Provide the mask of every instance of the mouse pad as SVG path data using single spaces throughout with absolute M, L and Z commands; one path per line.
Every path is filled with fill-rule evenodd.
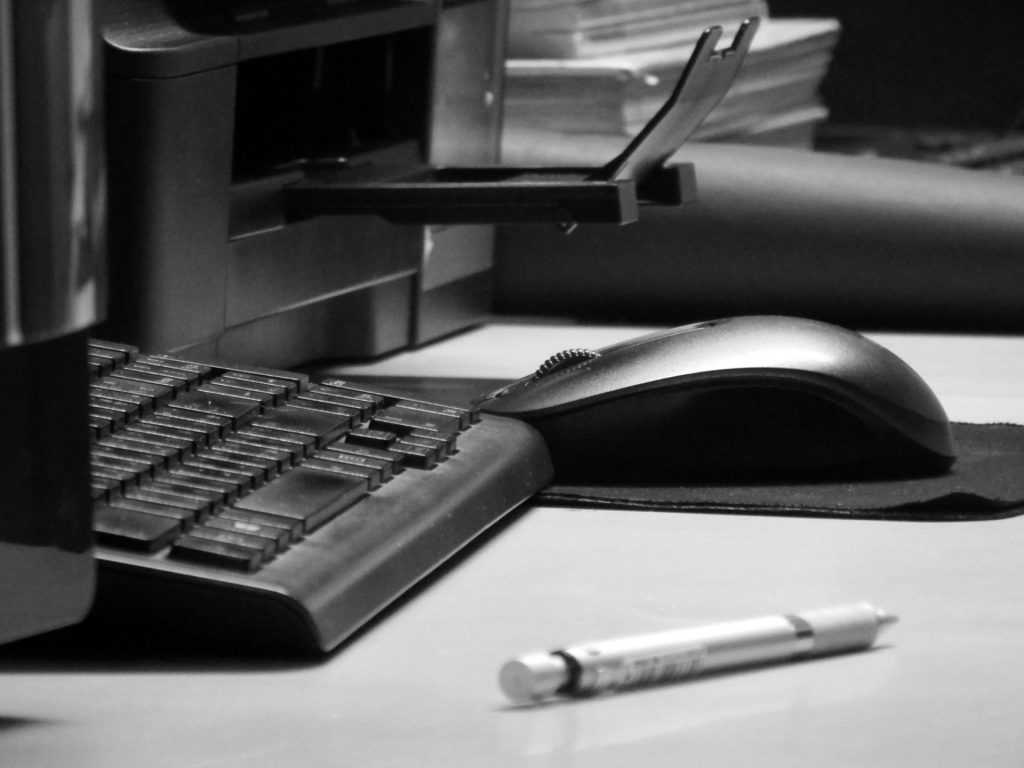
M 940 521 L 986 519 L 1012 516 L 1024 512 L 1024 426 L 1012 424 L 952 424 L 958 457 L 951 470 L 942 475 L 907 479 L 793 484 L 642 486 L 563 485 L 557 482 L 540 493 L 536 502 L 557 505 L 578 505 L 664 511 L 763 514 Z

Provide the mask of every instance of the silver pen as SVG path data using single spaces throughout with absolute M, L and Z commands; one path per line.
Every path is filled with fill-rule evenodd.
M 867 649 L 874 644 L 881 630 L 896 621 L 897 617 L 866 603 L 861 603 L 790 614 L 765 617 L 581 644 L 549 652 L 532 653 L 507 662 L 500 671 L 499 684 L 512 703 L 519 705 L 537 703 L 554 697 L 591 695 L 604 692 L 690 678 L 705 672 Z

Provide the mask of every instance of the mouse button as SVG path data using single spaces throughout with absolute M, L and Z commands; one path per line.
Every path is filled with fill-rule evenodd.
M 706 330 L 733 322 L 735 318 L 720 319 L 696 322 L 686 325 L 655 331 L 606 346 L 599 351 L 603 354 L 627 352 L 635 348 L 663 342 L 672 343 L 678 343 L 679 338 L 686 337 L 686 343 L 696 341 L 697 336 L 689 336 L 697 332 Z
M 839 383 L 855 387 L 882 403 L 891 403 L 899 407 L 936 421 L 948 421 L 944 410 L 934 393 L 920 375 L 900 357 L 884 346 L 858 333 L 826 324 L 808 321 L 799 338 L 808 357 L 801 360 L 797 367 L 827 375 Z
M 677 329 L 651 334 L 632 341 L 602 349 L 603 363 L 608 369 L 617 368 L 616 379 L 620 389 L 689 376 L 741 374 L 745 371 L 800 371 L 842 376 L 858 357 L 857 348 L 867 340 L 848 331 L 814 321 L 778 316 L 743 316 L 696 325 L 698 330 L 711 330 L 707 333 L 679 333 Z
M 718 344 L 708 335 L 694 333 L 730 323 L 731 319 L 702 322 L 651 333 L 595 350 L 570 350 L 554 355 L 543 362 L 534 374 L 529 375 L 478 400 L 476 405 L 486 412 L 523 417 L 530 417 L 559 409 L 651 388 L 656 388 L 690 375 L 702 372 L 709 368 L 709 356 L 700 350 L 709 345 L 714 348 Z M 738 358 L 736 366 L 744 362 Z
M 949 421 L 940 403 L 923 378 L 901 358 L 877 342 L 853 331 L 812 320 L 778 317 L 749 318 L 752 324 L 745 335 L 751 362 L 758 360 L 781 369 L 820 375 L 832 380 L 836 385 L 861 391 L 879 403 L 889 403 L 935 421 Z M 743 355 L 744 347 L 736 348 Z
M 871 394 L 880 399 L 891 402 L 902 408 L 934 421 L 947 422 L 948 417 L 938 397 L 920 374 L 901 358 L 885 348 L 869 342 L 877 348 L 877 353 L 866 368 L 865 375 L 868 379 L 865 387 Z

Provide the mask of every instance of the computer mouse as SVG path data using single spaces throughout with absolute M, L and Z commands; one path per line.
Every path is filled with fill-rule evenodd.
M 567 350 L 545 361 L 536 372 L 480 399 L 480 410 L 524 420 L 541 432 L 551 451 L 557 480 L 603 484 L 765 480 L 788 482 L 919 475 L 945 472 L 956 458 L 948 417 L 933 391 L 914 370 L 893 352 L 855 332 L 821 321 L 783 316 L 745 316 L 700 322 L 648 335 L 597 350 Z

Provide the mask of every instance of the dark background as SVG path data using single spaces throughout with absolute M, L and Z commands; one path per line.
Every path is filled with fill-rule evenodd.
M 974 0 L 964 3 L 945 3 L 932 0 L 769 0 L 772 16 L 836 17 L 844 24 L 836 55 L 822 90 L 833 124 L 976 129 L 999 132 L 1011 129 L 1024 103 L 1024 3 L 1019 0 Z

